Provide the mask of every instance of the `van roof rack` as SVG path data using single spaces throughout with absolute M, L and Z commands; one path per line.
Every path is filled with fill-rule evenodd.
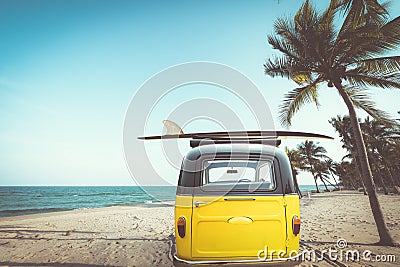
M 278 147 L 281 143 L 281 139 L 246 139 L 242 138 L 232 139 L 222 139 L 218 138 L 220 139 L 191 139 L 190 142 L 190 147 L 194 148 L 197 147 L 204 145 L 221 144 L 257 144 L 270 145 Z

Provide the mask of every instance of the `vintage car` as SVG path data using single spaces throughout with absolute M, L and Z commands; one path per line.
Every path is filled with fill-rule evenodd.
M 175 208 L 176 236 L 176 259 L 187 263 L 257 261 L 275 258 L 286 258 L 289 251 L 299 251 L 300 213 L 299 198 L 296 192 L 288 158 L 284 152 L 271 145 L 259 144 L 247 144 L 229 143 L 200 145 L 190 151 L 184 159 L 178 183 Z
M 292 175 L 290 163 L 286 154 L 278 147 L 280 143 L 279 137 L 298 137 L 331 138 L 323 135 L 295 132 L 264 132 L 212 133 L 167 135 L 163 138 L 190 138 L 191 149 L 183 160 L 176 193 L 175 209 L 176 265 L 228 263 L 253 263 L 285 260 L 296 255 L 299 249 L 300 233 L 300 209 L 299 198 Z M 157 137 L 147 137 L 147 139 L 157 139 Z

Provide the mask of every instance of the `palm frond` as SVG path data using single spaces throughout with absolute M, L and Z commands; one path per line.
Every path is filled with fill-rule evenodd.
M 279 39 L 274 36 L 270 35 L 268 35 L 268 42 L 273 48 L 278 50 L 287 56 L 294 59 L 299 60 L 300 60 L 300 56 L 294 51 L 292 46 L 283 40 Z
M 391 50 L 397 48 L 400 43 L 400 16 L 399 16 L 382 26 L 380 30 L 383 36 L 382 40 L 381 40 L 380 44 L 383 48 L 387 50 Z
M 319 20 L 319 25 L 320 29 L 333 29 L 334 27 L 334 22 L 335 16 L 340 6 L 340 1 L 338 0 L 331 0 L 329 6 L 321 15 L 318 20 Z
M 315 81 L 303 87 L 293 89 L 293 90 L 286 94 L 282 104 L 280 107 L 280 114 L 279 116 L 281 124 L 286 127 L 291 125 L 291 120 L 294 115 L 304 104 L 314 102 L 317 106 L 319 106 L 317 90 L 317 84 L 323 79 L 319 76 Z
M 383 24 L 386 20 L 388 14 L 387 7 L 387 3 L 380 4 L 377 0 L 339 0 L 339 6 L 347 15 L 344 24 L 355 27 L 362 24 L 368 23 L 379 24 Z
M 382 26 L 374 24 L 370 24 L 360 25 L 355 28 L 351 27 L 345 27 L 343 26 L 338 35 L 332 52 L 337 59 L 337 64 L 348 63 L 353 63 L 357 61 L 375 56 L 379 56 L 386 52 L 390 52 L 400 44 L 400 17 L 398 17 Z
M 361 61 L 356 63 L 360 69 L 361 69 L 365 72 L 371 72 L 384 74 L 393 72 L 400 71 L 400 56 L 391 56 L 387 57 L 384 57 L 374 58 L 362 60 Z
M 363 110 L 375 119 L 384 123 L 387 125 L 394 125 L 398 123 L 395 120 L 391 119 L 388 113 L 377 108 L 375 102 L 371 100 L 365 90 L 361 90 L 356 87 L 345 87 L 344 89 L 349 96 L 355 106 Z
M 359 27 L 355 29 L 351 28 L 344 30 L 340 31 L 332 48 L 332 55 L 336 57 L 336 64 L 338 65 L 348 63 L 353 63 L 361 59 L 369 58 L 373 55 L 382 54 L 385 50 L 380 44 L 382 37 L 378 27 L 374 25 L 364 25 L 366 26 Z
M 359 68 L 346 72 L 346 77 L 349 83 L 354 85 L 363 86 L 368 86 L 366 85 L 374 86 L 386 89 L 389 88 L 396 88 L 400 89 L 400 73 L 392 73 L 380 75 L 379 74 L 375 74 L 371 71 L 366 72 Z
M 287 68 L 287 61 L 286 57 L 282 57 L 278 58 L 274 58 L 273 60 L 269 59 L 266 62 L 263 66 L 264 66 L 264 73 L 272 77 L 280 76 L 283 77 L 290 79 L 290 74 Z
M 274 26 L 274 31 L 283 39 L 284 39 L 287 44 L 294 50 L 297 55 L 304 55 L 304 45 L 300 38 L 299 34 L 296 32 L 294 23 L 291 21 L 287 19 L 283 18 L 279 18 L 275 21 Z
M 304 35 L 304 33 L 307 33 L 309 29 L 313 28 L 318 25 L 318 15 L 314 7 L 310 4 L 309 0 L 306 0 L 303 4 L 300 9 L 296 14 L 294 18 L 294 21 L 296 29 L 301 35 Z
M 337 8 L 341 5 L 339 5 L 339 0 L 331 0 L 330 3 L 329 7 L 325 10 L 319 18 L 319 24 L 318 31 L 322 36 L 321 35 L 323 41 L 322 43 L 324 47 L 321 47 L 321 49 L 325 49 L 325 51 L 329 50 L 329 49 L 333 44 L 335 40 L 335 35 L 336 37 L 337 33 L 335 30 L 334 23 L 335 15 L 339 9 Z
M 306 0 L 296 14 L 293 21 L 295 30 L 298 34 L 302 43 L 304 48 L 304 52 L 302 56 L 309 62 L 323 62 L 323 57 L 321 56 L 321 52 L 325 53 L 326 49 L 320 49 L 314 44 L 321 44 L 321 41 L 326 39 L 328 34 L 323 33 L 319 31 L 320 23 L 320 18 L 314 6 L 310 2 L 309 0 Z

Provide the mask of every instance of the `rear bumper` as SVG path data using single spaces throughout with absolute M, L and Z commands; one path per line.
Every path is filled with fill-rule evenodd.
M 175 254 L 173 259 L 181 263 L 183 263 L 189 265 L 193 265 L 224 264 L 230 264 L 234 265 L 239 264 L 266 264 L 277 263 L 285 265 L 286 263 L 290 265 L 294 263 L 292 258 L 284 258 L 269 260 L 260 260 L 256 259 L 252 260 L 211 260 L 193 261 L 181 259 Z

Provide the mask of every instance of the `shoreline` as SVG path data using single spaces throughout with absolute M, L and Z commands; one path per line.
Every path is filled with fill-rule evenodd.
M 159 206 L 172 206 L 174 205 L 174 201 L 155 201 L 151 202 L 145 201 L 147 202 L 136 202 L 129 205 L 125 204 L 117 205 L 113 205 L 101 207 L 84 208 L 70 209 L 51 212 L 42 212 L 29 214 L 25 214 L 9 216 L 0 217 L 0 223 L 2 220 L 21 219 L 28 219 L 31 217 L 46 217 L 59 214 L 61 215 L 64 213 L 72 213 L 76 211 L 89 211 L 89 212 L 98 210 L 111 208 L 126 207 L 130 207 L 145 206 L 143 207 L 152 206 L 154 207 Z
M 75 217 L 83 215 L 102 213 L 110 214 L 116 212 L 114 213 L 119 213 L 123 211 L 129 211 L 136 210 L 136 208 L 145 209 L 152 209 L 162 207 L 173 207 L 173 204 L 155 205 L 153 206 L 154 203 L 138 203 L 138 205 L 119 205 L 104 207 L 89 208 L 85 208 L 70 210 L 52 212 L 21 215 L 4 217 L 0 217 L 0 224 L 6 221 L 15 221 L 34 220 L 38 220 L 47 218 L 51 219 L 55 217 L 69 217 L 73 216 Z

